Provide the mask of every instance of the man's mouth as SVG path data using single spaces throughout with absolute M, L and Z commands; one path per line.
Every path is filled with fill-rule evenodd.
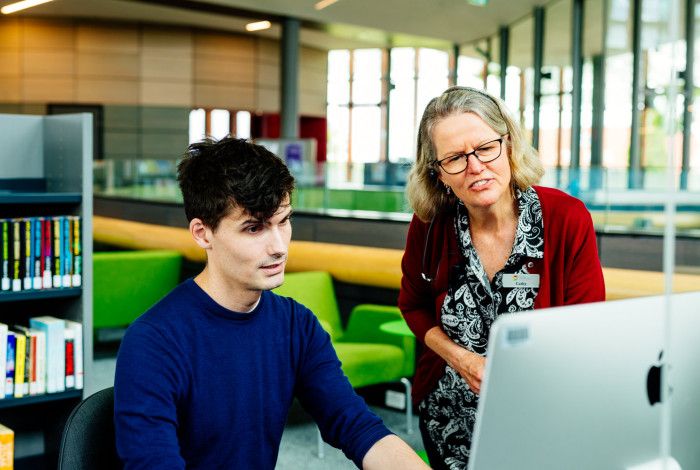
M 264 269 L 275 269 L 281 266 L 287 260 L 285 259 L 284 259 L 277 262 L 270 264 L 262 265 L 261 268 Z

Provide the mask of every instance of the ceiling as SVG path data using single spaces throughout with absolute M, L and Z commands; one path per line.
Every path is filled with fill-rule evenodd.
M 454 44 L 466 44 L 497 33 L 499 26 L 511 24 L 529 15 L 534 6 L 544 4 L 543 0 L 490 0 L 485 7 L 470 6 L 466 0 L 340 0 L 321 11 L 314 10 L 315 0 L 56 0 L 24 11 L 19 16 L 62 16 L 161 23 L 244 32 L 244 25 L 253 19 L 270 19 L 273 23 L 272 29 L 255 34 L 271 37 L 279 37 L 281 29 L 278 22 L 284 17 L 293 17 L 302 20 L 301 41 L 304 45 L 325 49 L 338 48 L 416 46 L 449 49 Z M 0 5 L 10 4 L 13 0 L 0 0 Z

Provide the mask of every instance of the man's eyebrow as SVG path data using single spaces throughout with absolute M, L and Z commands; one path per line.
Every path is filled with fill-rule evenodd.
M 257 224 L 263 222 L 259 219 L 252 217 L 248 219 L 246 219 L 240 222 L 240 225 L 255 224 Z

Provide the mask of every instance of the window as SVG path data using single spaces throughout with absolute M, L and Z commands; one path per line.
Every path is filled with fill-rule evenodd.
M 216 109 L 206 110 L 202 108 L 190 110 L 189 121 L 189 143 L 197 142 L 208 136 L 218 140 L 229 135 L 245 139 L 251 139 L 251 113 L 248 111 L 231 111 L 223 109 Z

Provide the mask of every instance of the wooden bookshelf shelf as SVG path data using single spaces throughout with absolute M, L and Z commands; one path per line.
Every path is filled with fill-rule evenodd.
M 20 398 L 13 398 L 7 397 L 0 400 L 0 409 L 26 405 L 30 405 L 49 402 L 53 402 L 61 400 L 74 399 L 81 399 L 83 390 L 68 390 L 68 391 L 56 393 L 27 396 Z
M 63 288 L 40 290 L 12 291 L 4 291 L 0 292 L 0 303 L 7 302 L 48 299 L 59 298 L 78 297 L 82 294 L 82 287 L 73 287 L 71 288 Z
M 79 204 L 82 200 L 82 194 L 70 192 L 62 193 L 44 193 L 22 192 L 0 191 L 0 204 Z

